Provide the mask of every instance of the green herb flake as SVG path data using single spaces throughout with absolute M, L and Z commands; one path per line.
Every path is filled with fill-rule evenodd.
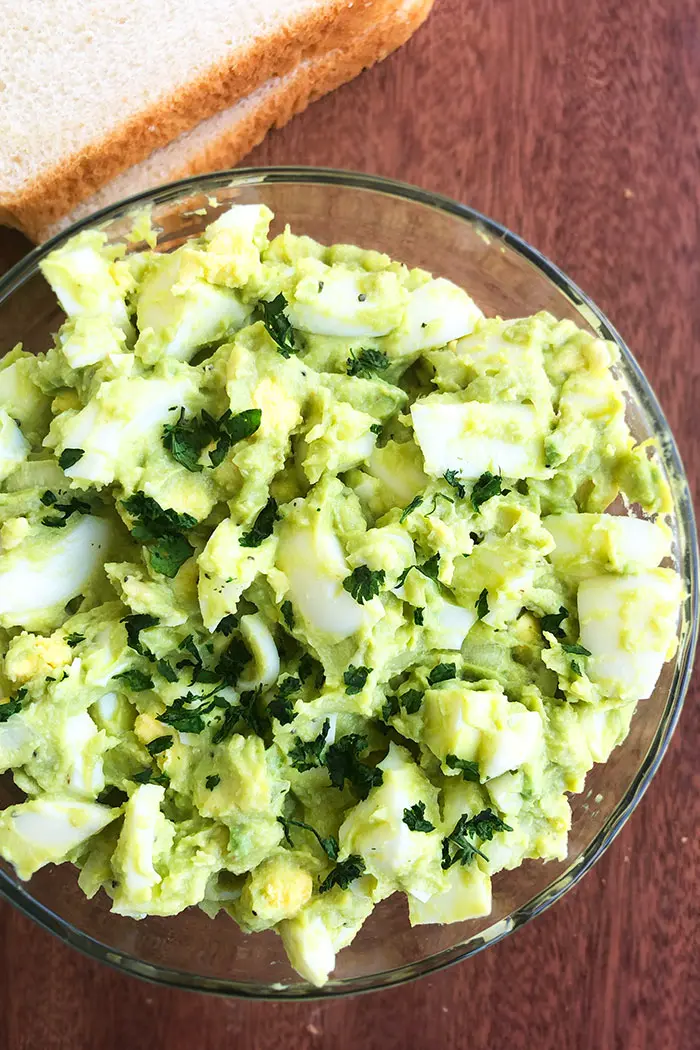
M 411 831 L 428 833 L 435 830 L 435 826 L 429 821 L 425 819 L 425 803 L 421 801 L 408 808 L 404 809 L 402 820 Z
M 20 688 L 14 696 L 4 703 L 0 705 L 0 724 L 7 722 L 10 718 L 21 710 L 22 703 L 27 694 L 26 688 Z
M 217 633 L 223 634 L 226 637 L 230 637 L 238 624 L 238 620 L 235 614 L 228 614 L 220 621 L 215 629 Z
M 382 432 L 382 424 L 378 423 L 374 423 L 369 428 L 370 432 L 378 436 L 380 436 Z
M 85 454 L 84 450 L 79 448 L 65 448 L 61 453 L 58 460 L 60 468 L 65 471 L 69 469 L 77 463 Z
M 471 494 L 471 500 L 474 510 L 478 513 L 483 503 L 497 495 L 506 495 L 509 490 L 502 488 L 502 479 L 501 475 L 494 475 L 490 471 L 486 471 L 475 481 Z
M 278 816 L 277 820 L 283 826 L 285 840 L 291 848 L 294 848 L 294 843 L 291 837 L 290 830 L 291 827 L 299 828 L 310 832 L 317 840 L 322 849 L 331 860 L 337 860 L 339 849 L 339 845 L 336 839 L 332 836 L 322 837 L 315 828 L 309 824 L 304 822 Z
M 565 633 L 561 626 L 562 622 L 570 615 L 565 607 L 561 606 L 558 612 L 544 615 L 541 619 L 541 631 L 551 633 L 557 639 L 564 637 Z
M 240 538 L 240 547 L 251 548 L 255 548 L 261 545 L 262 542 L 272 534 L 275 522 L 277 518 L 277 503 L 274 498 L 270 497 L 264 508 L 259 513 L 252 528 Z
M 480 783 L 480 774 L 477 762 L 458 758 L 455 754 L 448 754 L 445 761 L 448 768 L 461 771 L 465 781 Z
M 442 868 L 446 870 L 456 863 L 467 866 L 478 854 L 483 860 L 488 860 L 485 854 L 470 841 L 471 837 L 483 841 L 491 841 L 495 833 L 505 831 L 510 833 L 513 829 L 489 809 L 485 809 L 475 816 L 470 818 L 466 814 L 459 818 L 452 832 L 442 841 Z
M 85 514 L 89 514 L 92 510 L 91 505 L 78 497 L 74 497 L 66 502 L 60 502 L 56 501 L 51 504 L 52 510 L 57 512 L 62 516 L 48 517 L 41 519 L 41 523 L 46 527 L 59 528 L 64 528 L 72 514 L 76 513 Z
M 487 590 L 485 587 L 480 593 L 475 603 L 478 619 L 482 619 L 489 613 L 488 594 Z
M 431 686 L 456 678 L 456 663 L 439 663 L 431 670 L 428 676 L 428 683 Z
M 288 305 L 287 298 L 280 292 L 272 301 L 261 301 L 259 305 L 262 312 L 263 323 L 269 335 L 275 343 L 280 353 L 284 358 L 288 358 L 297 351 L 293 328 L 285 311 Z
M 45 506 L 51 506 L 57 502 L 58 496 L 54 492 L 50 490 L 46 490 L 40 498 L 40 502 Z
M 217 774 L 206 776 L 205 785 L 207 790 L 211 791 L 215 789 L 220 783 L 221 777 Z
M 281 614 L 287 627 L 291 630 L 294 628 L 295 619 L 294 618 L 294 610 L 290 600 L 285 600 L 280 607 Z
M 589 657 L 592 655 L 590 651 L 580 644 L 561 643 L 562 650 L 568 654 L 573 655 L 579 655 Z
M 185 411 L 182 407 L 178 420 L 174 423 L 164 425 L 162 440 L 164 446 L 174 459 L 192 473 L 201 472 L 204 468 L 199 462 L 199 458 L 203 449 L 212 439 L 208 428 L 201 420 L 194 417 L 190 419 L 185 419 Z
M 408 516 L 422 504 L 422 496 L 417 495 L 404 509 L 399 519 L 399 523 L 404 523 Z
M 134 692 L 142 692 L 153 688 L 154 684 L 150 675 L 138 669 L 134 668 L 122 672 L 113 676 L 114 679 L 124 681 L 130 690 Z
M 407 690 L 399 696 L 399 702 L 408 715 L 415 714 L 420 708 L 424 698 L 424 693 L 420 690 L 413 688 Z
M 330 721 L 326 719 L 318 736 L 308 742 L 297 737 L 289 753 L 289 758 L 294 768 L 301 772 L 304 772 L 322 765 L 322 756 L 326 745 L 326 741 L 330 728 Z
M 151 756 L 155 756 L 165 751 L 171 747 L 175 739 L 170 735 L 162 735 L 149 742 L 145 747 Z
M 440 554 L 437 553 L 423 563 L 410 566 L 403 571 L 397 581 L 397 586 L 402 587 L 409 573 L 412 569 L 416 569 L 428 578 L 437 583 L 440 563 Z
M 178 677 L 177 673 L 171 665 L 166 660 L 162 659 L 156 662 L 156 669 L 166 681 L 172 684 L 176 682 Z
M 105 805 L 111 808 L 116 808 L 120 807 L 128 800 L 128 796 L 126 792 L 112 785 L 104 788 L 96 797 L 96 802 L 102 805 Z
M 443 476 L 446 482 L 456 490 L 457 494 L 460 498 L 464 498 L 466 491 L 464 486 L 458 477 L 456 470 L 446 470 Z
M 66 635 L 65 641 L 71 649 L 76 647 L 85 640 L 85 635 L 75 632 Z
M 378 372 L 385 371 L 389 366 L 389 358 L 384 351 L 368 348 L 370 349 L 361 349 L 357 355 L 352 351 L 346 363 L 347 367 L 347 374 L 354 377 L 371 378 Z
M 332 786 L 342 790 L 346 778 L 362 800 L 366 798 L 371 788 L 380 785 L 383 781 L 383 774 L 381 769 L 362 763 L 358 757 L 368 748 L 367 738 L 359 734 L 352 733 L 342 737 L 327 748 L 324 761 L 327 768 Z
M 390 695 L 386 700 L 382 708 L 382 718 L 384 722 L 388 722 L 389 719 L 399 714 L 400 707 L 399 702 L 399 698 L 394 695 Z
M 182 533 L 197 526 L 197 519 L 186 513 L 179 513 L 171 509 L 163 509 L 155 500 L 138 491 L 123 501 L 123 505 L 131 517 L 135 519 L 130 531 L 135 539 L 148 547 L 151 569 L 169 578 L 174 578 L 183 563 L 192 556 L 195 550 Z
M 418 626 L 424 626 L 424 609 L 425 608 L 421 607 L 414 608 L 413 616 L 414 624 Z
M 349 695 L 356 695 L 362 691 L 366 683 L 368 677 L 371 671 L 371 668 L 364 666 L 357 667 L 351 663 L 344 674 L 343 678 L 346 688 L 345 692 Z
M 328 875 L 319 886 L 319 892 L 324 893 L 337 886 L 344 890 L 347 889 L 350 883 L 361 877 L 365 870 L 365 864 L 362 858 L 358 855 L 350 855 L 343 861 L 338 864 Z
M 359 565 L 343 582 L 343 587 L 359 604 L 363 604 L 379 594 L 385 580 L 385 570 L 372 570 L 366 565 Z
M 125 624 L 128 645 L 138 653 L 144 656 L 144 649 L 139 637 L 141 631 L 159 624 L 158 618 L 149 614 L 132 614 L 122 618 L 121 622 Z

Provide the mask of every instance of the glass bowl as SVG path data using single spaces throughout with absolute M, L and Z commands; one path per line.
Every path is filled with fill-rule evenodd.
M 286 1000 L 330 996 L 390 986 L 462 960 L 517 929 L 572 887 L 602 854 L 635 808 L 660 763 L 678 719 L 689 678 L 697 629 L 697 544 L 691 498 L 677 448 L 654 394 L 627 347 L 601 312 L 562 272 L 517 236 L 464 205 L 413 187 L 365 175 L 319 169 L 281 168 L 240 170 L 197 177 L 133 197 L 82 222 L 28 255 L 0 281 L 0 353 L 21 340 L 29 351 L 44 350 L 63 316 L 38 268 L 39 260 L 77 231 L 96 224 L 131 250 L 145 247 L 130 241 L 134 211 L 148 205 L 160 231 L 157 248 L 168 251 L 197 234 L 230 203 L 265 203 L 276 213 L 274 233 L 286 224 L 325 243 L 347 242 L 382 251 L 413 266 L 420 266 L 464 286 L 486 313 L 517 317 L 545 309 L 618 344 L 621 352 L 620 371 L 628 389 L 628 421 L 635 439 L 656 436 L 673 495 L 674 560 L 685 584 L 677 657 L 665 666 L 653 697 L 639 704 L 628 738 L 606 763 L 591 770 L 584 793 L 570 798 L 574 815 L 565 862 L 526 862 L 518 869 L 495 876 L 493 912 L 489 917 L 453 925 L 410 928 L 404 901 L 398 895 L 381 903 L 351 946 L 339 953 L 337 969 L 324 989 L 312 988 L 289 968 L 279 938 L 272 933 L 245 936 L 224 913 L 212 920 L 195 907 L 175 918 L 152 918 L 136 921 L 110 914 L 104 894 L 88 902 L 78 888 L 75 870 L 69 865 L 44 869 L 25 885 L 6 867 L 0 867 L 0 893 L 19 909 L 70 944 L 129 973 L 179 987 L 228 995 Z M 0 807 L 17 800 L 9 777 L 0 784 Z

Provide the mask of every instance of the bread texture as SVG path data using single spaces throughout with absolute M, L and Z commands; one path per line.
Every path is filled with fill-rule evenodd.
M 237 163 L 260 142 L 272 127 L 281 127 L 315 100 L 358 75 L 362 70 L 382 59 L 405 42 L 428 16 L 434 0 L 398 0 L 395 10 L 367 28 L 344 46 L 330 49 L 326 54 L 304 60 L 291 72 L 282 77 L 273 78 L 244 100 L 207 120 L 120 174 L 57 222 L 33 228 L 28 233 L 38 242 L 46 240 L 79 219 L 122 199 L 163 183 L 195 174 L 231 167 Z
M 245 98 L 270 79 L 286 75 L 301 63 L 339 47 L 396 8 L 397 0 L 208 0 L 204 7 L 185 0 L 121 0 L 117 5 L 101 0 L 22 0 L 21 4 L 5 6 L 0 54 L 0 88 L 3 98 L 0 143 L 0 221 L 31 234 L 54 221 L 119 173 L 207 118 Z

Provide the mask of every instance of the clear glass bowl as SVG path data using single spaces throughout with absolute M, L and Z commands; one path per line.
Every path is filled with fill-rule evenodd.
M 324 997 L 390 986 L 462 960 L 510 933 L 550 905 L 579 880 L 605 850 L 634 809 L 658 767 L 679 716 L 690 673 L 697 630 L 697 543 L 691 497 L 676 445 L 650 386 L 621 338 L 595 305 L 554 265 L 509 231 L 466 206 L 420 189 L 365 175 L 317 169 L 280 168 L 237 170 L 182 181 L 133 198 L 80 223 L 26 257 L 0 281 L 0 353 L 21 340 L 29 351 L 44 351 L 63 317 L 37 266 L 42 257 L 78 230 L 99 224 L 112 239 L 126 241 L 129 251 L 145 245 L 128 243 L 133 211 L 148 204 L 159 227 L 158 249 L 169 250 L 195 235 L 230 203 L 266 203 L 276 214 L 274 233 L 286 224 L 323 242 L 347 242 L 382 251 L 413 266 L 420 266 L 464 286 L 487 314 L 517 317 L 545 309 L 617 343 L 622 353 L 620 369 L 629 391 L 628 420 L 635 438 L 657 437 L 674 499 L 675 561 L 686 587 L 677 656 L 665 668 L 652 698 L 639 704 L 629 736 L 605 764 L 592 769 L 583 794 L 571 797 L 574 818 L 565 862 L 526 862 L 518 869 L 495 876 L 493 912 L 487 918 L 446 926 L 409 927 L 405 904 L 398 895 L 379 906 L 351 946 L 339 953 L 337 970 L 322 991 L 309 986 L 289 968 L 279 939 L 272 933 L 244 936 L 225 914 L 212 921 L 195 907 L 175 918 L 149 918 L 138 922 L 110 914 L 104 894 L 88 902 L 78 889 L 75 870 L 69 865 L 44 869 L 25 885 L 7 867 L 0 867 L 0 893 L 21 910 L 68 943 L 127 972 L 169 985 L 233 996 L 285 999 Z M 0 785 L 0 807 L 17 799 L 8 777 Z

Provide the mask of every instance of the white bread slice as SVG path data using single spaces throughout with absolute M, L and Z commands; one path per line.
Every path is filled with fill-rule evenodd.
M 286 75 L 303 61 L 339 46 L 396 7 L 397 0 L 209 0 L 202 4 L 186 0 L 23 0 L 2 5 L 2 45 L 0 49 L 0 222 L 32 232 L 61 216 L 115 175 L 198 123 L 245 97 L 273 77 Z
M 245 99 L 210 118 L 117 176 L 57 222 L 31 230 L 33 238 L 39 242 L 47 239 L 76 221 L 108 205 L 157 185 L 190 175 L 232 167 L 262 140 L 270 128 L 282 126 L 313 101 L 353 78 L 365 68 L 381 60 L 407 40 L 429 14 L 434 0 L 396 0 L 397 8 L 342 47 L 331 49 L 324 55 L 304 60 L 293 71 L 282 77 L 273 78 Z

